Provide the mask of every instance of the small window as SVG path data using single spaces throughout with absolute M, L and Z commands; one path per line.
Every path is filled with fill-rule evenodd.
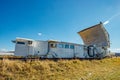
M 65 44 L 65 48 L 69 48 L 69 44 Z
M 54 44 L 50 44 L 51 49 L 52 48 L 56 48 L 57 46 L 57 44 L 53 43 Z
M 25 42 L 17 42 L 17 44 L 25 44 Z
M 74 45 L 70 45 L 70 49 L 74 49 Z
M 59 49 L 60 48 L 64 48 L 64 45 L 62 44 L 58 44 Z

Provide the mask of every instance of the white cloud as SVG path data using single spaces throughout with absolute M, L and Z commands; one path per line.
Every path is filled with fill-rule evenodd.
M 43 35 L 41 34 L 43 33 L 38 33 L 39 36 Z
M 108 20 L 103 23 L 105 25 L 109 23 L 109 20 Z
M 110 21 L 118 16 L 120 16 L 120 13 L 116 13 L 115 15 L 111 16 L 108 20 L 103 23 L 105 25 L 109 23 Z
M 4 52 L 8 50 L 4 48 L 3 48 L 1 49 L 0 50 L 0 51 Z

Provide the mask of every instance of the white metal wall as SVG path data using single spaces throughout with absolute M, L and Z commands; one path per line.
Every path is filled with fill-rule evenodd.
M 15 56 L 27 56 L 28 54 L 27 55 L 28 51 L 28 47 L 26 45 L 22 44 L 16 44 L 15 49 Z
M 37 55 L 46 55 L 48 52 L 48 42 L 46 41 L 35 41 L 34 44 L 34 54 Z
M 75 57 L 80 58 L 84 58 L 85 57 L 84 54 L 84 46 L 82 45 L 76 45 L 75 48 Z
M 72 49 L 59 48 L 50 48 L 49 54 L 53 55 L 53 57 L 58 58 L 73 58 L 74 56 L 74 50 Z
M 25 44 L 18 44 L 16 43 L 15 51 L 15 55 L 18 56 L 22 56 L 33 55 L 37 55 L 42 56 L 49 55 L 46 57 L 51 58 L 75 58 L 73 57 L 80 58 L 85 58 L 84 46 L 83 45 L 79 45 L 67 43 L 67 44 L 72 45 L 74 45 L 74 49 L 68 48 L 61 48 L 57 47 L 55 48 L 51 48 L 48 43 L 48 41 L 32 41 L 32 44 L 30 45 L 29 46 L 28 41 L 24 40 L 26 41 L 23 40 L 24 43 L 25 41 Z M 55 44 L 61 43 L 59 42 Z M 65 42 L 64 44 L 66 44 Z
M 60 47 L 52 48 L 50 47 L 49 53 L 49 57 L 47 58 L 51 57 L 49 58 L 75 58 L 73 57 L 80 58 L 84 58 L 85 57 L 84 54 L 84 46 L 82 45 L 71 44 L 74 45 L 74 49 L 66 48 L 58 48 Z M 58 44 L 57 42 L 56 44 Z M 71 45 L 70 43 L 69 45 Z M 60 42 L 59 41 L 59 43 L 60 43 Z

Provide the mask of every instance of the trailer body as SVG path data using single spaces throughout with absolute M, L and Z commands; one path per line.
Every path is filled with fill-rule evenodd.
M 107 54 L 109 52 L 108 49 L 110 46 L 109 35 L 105 28 L 104 28 L 102 23 L 98 24 L 83 30 L 78 32 L 78 33 L 81 37 L 83 39 L 84 45 L 74 43 L 66 42 L 59 41 L 53 40 L 44 41 L 36 40 L 21 38 L 18 38 L 12 42 L 16 43 L 15 44 L 15 55 L 18 56 L 37 56 L 43 58 L 104 58 Z

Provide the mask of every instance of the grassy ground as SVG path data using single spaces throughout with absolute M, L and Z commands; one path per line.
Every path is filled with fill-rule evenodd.
M 65 60 L 51 61 L 53 60 L 35 61 L 31 62 L 29 61 L 25 62 L 23 61 L 19 61 L 1 60 L 0 63 L 0 80 L 120 80 L 120 58 L 111 58 L 107 59 L 108 58 L 101 60 L 90 60 L 92 61 L 86 60 L 76 60 Z

